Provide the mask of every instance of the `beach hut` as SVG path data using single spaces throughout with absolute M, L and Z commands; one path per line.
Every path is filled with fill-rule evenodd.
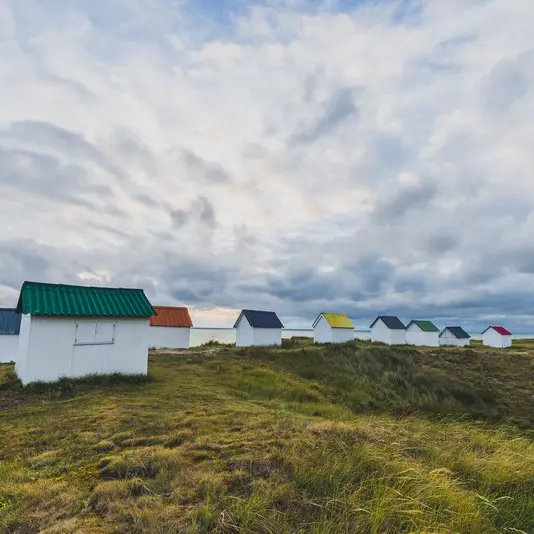
M 16 361 L 20 328 L 21 320 L 21 315 L 13 308 L 0 308 L 0 363 L 7 363 Z
M 16 368 L 16 372 L 24 384 L 36 381 L 54 381 L 61 377 L 79 377 L 90 374 L 147 374 L 149 317 L 156 313 L 142 290 L 24 282 L 18 301 L 17 312 L 22 313 Z
M 277 315 L 273 311 L 242 310 L 234 326 L 236 330 L 236 347 L 257 346 L 268 346 L 281 345 L 282 330 L 283 325 Z
M 347 315 L 334 313 L 321 313 L 317 318 L 313 324 L 314 334 L 314 343 L 345 343 L 354 339 L 354 325 Z
M 160 306 L 154 306 L 157 315 L 150 317 L 150 323 L 148 342 L 149 348 L 171 348 L 188 349 L 190 345 L 190 330 L 192 326 L 191 318 L 188 309 L 184 307 Z
M 370 326 L 371 332 L 371 341 L 384 343 L 390 345 L 398 345 L 406 343 L 406 332 L 404 324 L 395 316 L 378 316 Z
M 466 332 L 461 327 L 457 326 L 450 327 L 446 327 L 439 335 L 439 342 L 441 346 L 456 346 L 461 347 L 470 345 L 470 335 Z
M 439 346 L 439 330 L 430 320 L 413 320 L 406 326 L 406 343 L 410 345 L 435 347 Z
M 483 345 L 485 346 L 497 348 L 508 348 L 512 346 L 512 334 L 508 330 L 501 326 L 491 326 L 482 332 Z

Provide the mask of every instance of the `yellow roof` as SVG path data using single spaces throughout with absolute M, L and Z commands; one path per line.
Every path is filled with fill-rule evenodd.
M 321 315 L 325 318 L 329 325 L 333 328 L 354 328 L 354 325 L 347 315 L 343 314 L 329 313 L 322 313 Z

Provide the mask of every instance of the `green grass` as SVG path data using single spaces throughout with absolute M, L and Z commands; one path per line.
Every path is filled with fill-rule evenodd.
M 0 367 L 0 531 L 10 533 L 249 533 L 482 534 L 534 533 L 534 344 L 523 341 L 507 351 L 488 351 L 479 346 L 469 349 L 435 349 L 389 348 L 358 341 L 340 346 L 312 346 L 302 340 L 288 340 L 281 349 L 241 349 L 214 345 L 184 352 L 161 351 L 150 354 L 149 377 L 97 377 L 22 388 L 8 364 Z

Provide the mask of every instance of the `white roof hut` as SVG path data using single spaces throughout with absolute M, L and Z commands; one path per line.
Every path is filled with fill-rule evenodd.
M 482 338 L 484 347 L 485 346 L 496 348 L 510 348 L 512 345 L 512 334 L 508 330 L 501 326 L 491 326 L 482 332 Z
M 406 332 L 404 324 L 395 316 L 378 316 L 370 326 L 371 332 L 371 341 L 384 343 L 390 345 L 402 345 L 406 343 Z
M 236 330 L 236 347 L 257 346 L 277 346 L 281 345 L 283 325 L 275 312 L 269 311 L 247 310 L 242 310 L 234 326 Z
M 440 346 L 456 346 L 461 347 L 470 345 L 470 335 L 462 328 L 458 326 L 450 326 L 452 327 L 447 327 L 439 334 L 439 338 Z
M 190 345 L 190 331 L 192 326 L 192 322 L 189 311 L 186 307 L 159 306 L 154 306 L 157 315 L 150 317 L 150 323 L 148 343 L 149 348 L 169 348 L 188 349 Z
M 413 320 L 406 326 L 406 343 L 410 345 L 420 346 L 439 347 L 439 330 L 430 320 Z
M 321 313 L 316 319 L 313 324 L 314 334 L 314 343 L 345 343 L 354 339 L 354 325 L 347 315 L 335 313 Z
M 91 374 L 146 374 L 148 361 L 148 320 L 155 312 L 142 289 L 94 287 L 24 282 L 21 291 L 17 307 L 22 316 L 16 367 L 16 371 L 23 384 L 36 381 L 54 381 L 62 377 L 80 377 Z

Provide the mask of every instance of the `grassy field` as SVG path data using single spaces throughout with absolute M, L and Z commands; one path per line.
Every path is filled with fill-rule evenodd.
M 7 365 L 0 365 L 0 531 L 11 533 L 225 533 L 275 534 L 402 533 L 449 534 L 534 533 L 534 343 L 521 342 L 508 351 L 488 351 L 479 346 L 469 349 L 438 349 L 388 348 L 359 341 L 341 346 L 312 347 L 297 341 L 285 341 L 283 349 L 239 349 L 213 346 L 184 352 L 159 351 L 151 353 L 149 378 L 104 377 L 22 389 Z

